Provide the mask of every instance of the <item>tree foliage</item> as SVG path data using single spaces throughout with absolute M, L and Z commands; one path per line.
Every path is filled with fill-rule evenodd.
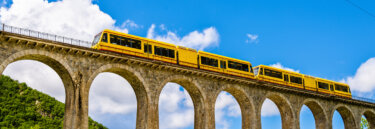
M 55 129 L 63 127 L 64 114 L 65 108 L 65 104 L 48 95 L 33 89 L 29 87 L 24 83 L 20 83 L 17 81 L 11 79 L 10 77 L 2 75 L 0 78 L 0 125 L 1 129 L 15 128 L 24 129 Z M 89 129 L 108 129 L 99 123 L 94 121 L 89 117 Z
M 367 118 L 366 120 L 363 116 L 361 119 L 361 129 L 368 129 L 369 125 L 368 124 Z

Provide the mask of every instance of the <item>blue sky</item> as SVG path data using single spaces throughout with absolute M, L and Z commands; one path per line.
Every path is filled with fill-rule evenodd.
M 356 96 L 366 96 L 374 99 L 375 81 L 365 78 L 375 74 L 375 21 L 375 17 L 354 6 L 345 0 L 288 0 L 284 1 L 274 0 L 243 0 L 233 1 L 211 0 L 180 0 L 176 1 L 168 0 L 151 1 L 145 0 L 114 0 L 110 1 L 98 0 L 81 0 L 75 1 L 71 0 L 55 1 L 29 0 L 30 4 L 22 4 L 26 0 L 3 0 L 1 4 L 0 21 L 7 24 L 87 40 L 92 40 L 92 36 L 105 28 L 113 29 L 140 36 L 163 40 L 172 43 L 188 46 L 210 52 L 249 61 L 255 66 L 261 64 L 277 66 L 281 68 L 289 68 L 301 73 L 348 83 Z M 135 114 L 129 111 L 134 111 L 134 107 L 120 104 L 118 112 L 107 112 L 104 107 L 98 106 L 95 110 L 105 115 L 95 117 L 111 128 L 131 128 L 135 126 Z M 218 112 L 223 113 L 222 118 L 217 118 L 230 124 L 216 124 L 221 128 L 240 128 L 241 117 L 230 111 L 235 110 L 236 101 L 230 100 L 230 93 L 221 93 L 224 104 Z M 175 111 L 164 110 L 161 114 L 168 116 L 168 112 L 184 114 L 190 112 L 191 105 L 187 104 L 189 97 L 182 88 L 167 88 L 166 94 L 179 93 Z M 272 112 L 262 117 L 263 128 L 270 129 L 281 128 L 281 120 L 279 114 Z M 314 128 L 312 113 L 305 106 L 301 115 L 301 128 Z M 375 1 L 367 0 L 350 0 L 373 15 L 375 12 Z M 28 83 L 32 78 L 17 74 L 19 70 L 14 63 L 14 68 L 4 72 Z M 334 114 L 334 129 L 343 128 L 343 124 L 338 112 Z M 115 76 L 108 73 L 98 78 L 98 87 L 104 82 L 103 78 Z M 187 125 L 175 126 L 179 128 L 192 128 L 192 122 Z M 119 82 L 112 85 L 123 85 L 123 78 L 117 77 Z M 116 119 L 120 121 L 109 122 L 99 118 Z M 123 103 L 135 103 L 135 97 L 130 100 Z M 124 93 L 133 92 L 128 88 L 124 88 Z M 128 125 L 118 124 L 125 120 Z M 171 84 L 171 87 L 180 87 L 177 85 Z M 115 99 L 115 97 L 108 97 L 108 100 Z M 160 127 L 169 127 L 169 125 L 161 125 Z M 196 42 L 188 41 L 197 38 Z M 129 108 L 126 112 L 121 108 Z M 53 17 L 57 11 L 58 17 Z M 267 106 L 273 106 L 271 101 Z M 92 92 L 99 91 L 100 87 Z M 46 5 L 55 7 L 51 9 Z M 32 85 L 44 85 L 36 83 Z M 34 9 L 42 11 L 31 11 Z

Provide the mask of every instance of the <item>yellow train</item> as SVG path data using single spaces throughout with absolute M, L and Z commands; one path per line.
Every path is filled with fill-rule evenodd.
M 254 68 L 254 73 L 257 80 L 269 82 L 298 88 L 330 94 L 344 97 L 351 98 L 351 93 L 350 88 L 347 84 L 329 80 L 324 79 L 310 76 L 291 71 L 281 69 L 268 66 L 264 65 L 259 65 Z
M 194 68 L 207 70 L 232 75 L 252 79 L 256 79 L 273 83 L 309 90 L 351 98 L 350 87 L 346 84 L 328 80 L 305 75 L 298 73 L 262 65 L 258 66 L 253 69 L 250 62 L 236 59 L 202 51 L 197 51 L 197 50 L 181 46 L 177 46 L 172 44 L 123 33 L 106 29 L 94 37 L 92 48 L 100 50 L 110 51 L 139 57 L 171 63 Z

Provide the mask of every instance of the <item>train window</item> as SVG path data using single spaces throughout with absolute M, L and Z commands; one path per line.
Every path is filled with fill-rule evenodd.
M 258 75 L 259 67 L 255 67 L 257 68 L 254 68 L 254 75 L 257 76 Z
M 207 65 L 215 67 L 218 67 L 218 61 L 219 60 L 210 58 L 202 56 L 201 57 L 201 64 Z
M 335 90 L 341 91 L 344 92 L 348 92 L 348 87 L 336 84 L 335 85 Z
M 226 69 L 226 61 L 220 61 L 220 64 L 221 68 Z
M 119 36 L 115 35 L 112 35 L 111 33 L 110 38 L 110 43 L 112 44 L 124 46 L 133 48 L 137 49 L 141 49 L 141 41 L 139 40 L 132 39 Z
M 94 38 L 93 43 L 92 41 L 92 46 L 93 46 L 97 43 L 99 42 L 100 38 L 102 33 L 97 34 Z
M 119 36 L 113 35 L 111 33 L 110 38 L 110 42 L 111 44 L 120 45 L 120 41 L 121 41 Z
M 251 73 L 254 73 L 252 66 L 253 65 L 250 65 L 250 69 Z
M 175 51 L 171 49 L 161 47 L 155 46 L 154 47 L 155 55 L 157 55 L 171 58 L 175 58 Z
M 128 39 L 127 38 L 127 43 L 130 44 L 130 47 L 138 49 L 141 49 L 141 41 L 140 40 Z
M 123 37 L 121 37 L 120 41 L 120 45 L 128 47 L 131 46 L 127 43 L 127 39 Z
M 260 68 L 260 70 L 259 74 L 262 75 L 263 75 L 263 68 Z
M 284 74 L 284 81 L 289 82 L 289 78 L 287 74 Z
M 302 78 L 300 77 L 290 76 L 290 82 L 300 84 L 302 84 Z
M 172 58 L 175 58 L 175 54 L 174 50 L 170 49 L 169 50 L 169 55 L 168 56 Z
M 329 90 L 329 85 L 326 83 L 318 82 L 318 86 L 319 88 Z
M 264 73 L 267 77 L 268 76 L 277 78 L 282 79 L 282 72 L 272 70 L 268 69 L 264 69 Z
M 102 37 L 102 42 L 108 42 L 107 33 L 104 33 Z
M 239 70 L 249 72 L 249 65 L 247 64 L 237 63 L 239 62 L 228 61 L 228 68 L 236 69 Z
M 144 52 L 147 53 L 152 54 L 152 46 L 148 44 L 144 44 Z

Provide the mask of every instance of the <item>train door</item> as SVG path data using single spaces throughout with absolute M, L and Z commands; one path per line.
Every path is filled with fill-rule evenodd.
M 224 72 L 222 73 L 227 73 L 227 61 L 225 60 L 220 60 L 220 71 Z
M 150 58 L 153 59 L 152 49 L 152 45 L 147 42 L 144 42 L 144 53 L 146 58 Z

